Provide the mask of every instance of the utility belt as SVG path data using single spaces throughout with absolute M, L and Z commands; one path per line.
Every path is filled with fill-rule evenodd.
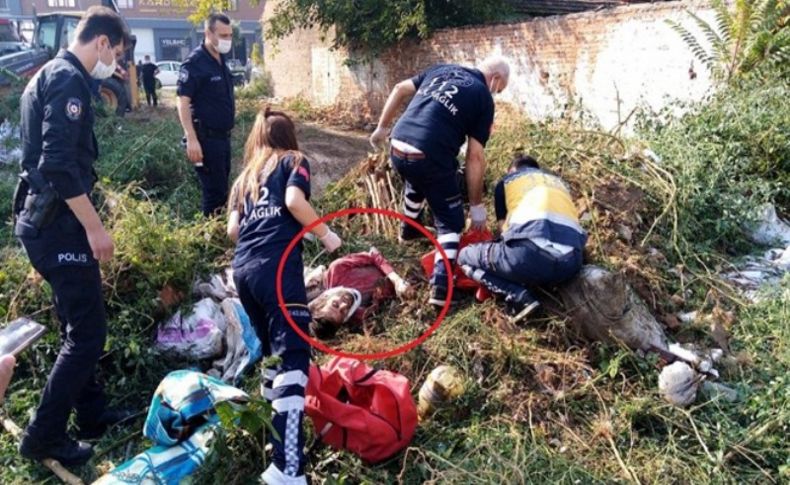
M 37 168 L 24 170 L 19 176 L 19 180 L 14 195 L 12 208 L 15 226 L 20 219 L 26 224 L 38 230 L 45 228 L 54 222 L 66 207 L 64 202 L 52 186 L 46 180 Z
M 226 139 L 230 138 L 231 134 L 231 130 L 217 130 L 210 128 L 206 127 L 200 120 L 194 119 L 193 123 L 196 132 L 199 138 Z

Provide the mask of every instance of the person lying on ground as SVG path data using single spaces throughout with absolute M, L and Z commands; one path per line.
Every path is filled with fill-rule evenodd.
M 13 374 L 15 363 L 15 358 L 11 355 L 5 355 L 0 358 L 0 404 L 3 404 L 5 393 L 10 383 Z
M 539 303 L 525 286 L 547 286 L 559 284 L 570 279 L 580 271 L 583 260 L 583 250 L 588 236 L 579 223 L 577 212 L 568 189 L 560 178 L 541 169 L 537 161 L 530 156 L 518 156 L 512 163 L 505 177 L 499 181 L 495 189 L 495 210 L 501 233 L 501 240 L 471 245 L 461 250 L 458 262 L 465 274 L 496 294 L 503 295 L 513 315 L 512 322 L 521 321 L 537 308 Z
M 414 289 L 402 277 L 397 274 L 392 266 L 376 248 L 371 248 L 369 252 L 350 254 L 334 261 L 326 268 L 320 266 L 307 275 L 306 282 L 310 310 L 314 320 L 311 324 L 311 331 L 318 339 L 327 339 L 333 337 L 340 326 L 348 322 L 353 327 L 360 328 L 381 303 L 396 296 L 407 299 L 413 296 Z

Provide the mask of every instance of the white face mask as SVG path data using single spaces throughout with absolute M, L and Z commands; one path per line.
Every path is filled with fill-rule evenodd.
M 232 40 L 230 40 L 218 39 L 218 43 L 217 48 L 218 52 L 222 54 L 226 54 L 229 53 L 232 47 Z
M 498 87 L 500 86 L 500 82 L 499 78 L 493 78 L 491 82 L 489 89 L 492 95 L 496 95 L 500 93 L 504 89 L 501 89 L 495 90 L 495 86 Z
M 112 57 L 112 61 L 109 65 L 102 62 L 100 54 L 96 64 L 91 72 L 91 76 L 96 79 L 101 80 L 111 77 L 114 73 L 116 69 L 117 64 L 114 54 Z

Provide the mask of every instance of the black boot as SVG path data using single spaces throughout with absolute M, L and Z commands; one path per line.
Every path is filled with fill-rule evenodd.
M 22 456 L 28 459 L 38 461 L 49 458 L 56 460 L 66 466 L 80 466 L 85 464 L 93 455 L 93 450 L 91 445 L 80 441 L 76 441 L 68 437 L 49 442 L 42 442 L 25 432 L 22 437 L 19 447 L 19 451 Z
M 133 411 L 122 409 L 106 409 L 97 420 L 89 423 L 78 423 L 78 430 L 75 435 L 78 439 L 87 440 L 97 439 L 103 435 L 108 428 L 117 425 L 131 424 L 132 420 L 136 415 Z
M 428 241 L 427 236 L 410 224 L 405 221 L 401 221 L 401 224 L 399 238 L 399 242 L 404 243 L 414 241 L 423 240 Z M 422 225 L 422 216 L 416 221 Z
M 528 290 L 525 289 L 515 297 L 509 295 L 505 300 L 508 307 L 508 313 L 511 315 L 510 322 L 514 324 L 518 323 L 522 321 L 539 308 L 540 304 Z

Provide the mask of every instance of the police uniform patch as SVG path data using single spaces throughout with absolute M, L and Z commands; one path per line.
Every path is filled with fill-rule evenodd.
M 303 166 L 299 166 L 298 170 L 297 172 L 301 175 L 309 182 L 310 180 L 310 174 L 308 170 Z
M 184 83 L 188 81 L 189 77 L 189 72 L 187 68 L 186 67 L 182 67 L 179 74 L 179 82 L 180 82 Z
M 65 110 L 67 118 L 72 121 L 78 121 L 81 117 L 83 110 L 82 101 L 77 98 L 69 98 L 66 104 Z

